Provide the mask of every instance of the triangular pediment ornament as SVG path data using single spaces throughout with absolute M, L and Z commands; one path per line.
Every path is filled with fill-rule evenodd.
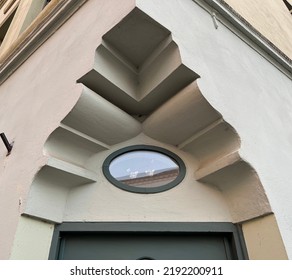
M 119 107 L 131 115 L 148 115 L 180 90 L 200 76 L 185 66 L 182 62 L 177 44 L 173 40 L 170 31 L 168 30 L 137 8 L 136 8 L 103 36 L 103 43 L 96 50 L 94 65 L 92 69 L 78 80 L 89 88 L 98 93 L 107 100 Z
M 188 154 L 197 160 L 198 164 L 195 169 L 189 168 L 186 172 L 193 172 L 195 180 L 218 189 L 224 194 L 234 222 L 241 222 L 271 213 L 271 209 L 263 187 L 256 172 L 240 155 L 240 137 L 233 127 L 224 120 L 222 115 L 210 105 L 201 92 L 197 82 L 199 75 L 183 64 L 178 46 L 172 38 L 171 32 L 136 7 L 123 19 L 103 36 L 103 43 L 97 47 L 93 67 L 78 80 L 83 86 L 81 95 L 75 106 L 62 121 L 60 126 L 51 134 L 45 145 L 45 152 L 48 157 L 48 164 L 41 169 L 31 187 L 30 199 L 25 214 L 56 222 L 62 222 L 67 196 L 70 191 L 70 186 L 76 186 L 76 181 L 86 185 L 99 180 L 92 170 L 88 170 L 88 162 L 94 156 L 143 134 L 158 142 L 169 145 Z M 58 198 L 58 204 L 51 205 L 51 199 L 47 194 L 49 188 L 53 188 Z M 48 204 L 45 208 L 40 204 Z

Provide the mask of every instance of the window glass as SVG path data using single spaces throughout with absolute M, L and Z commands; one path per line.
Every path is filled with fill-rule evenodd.
M 142 145 L 136 145 L 123 148 L 112 153 L 106 158 L 103 164 L 103 173 L 108 180 L 114 185 L 119 188 L 130 192 L 139 193 L 156 193 L 168 190 L 178 185 L 185 177 L 186 170 L 184 162 L 175 154 L 163 148 L 154 146 Z
M 179 173 L 179 166 L 174 160 L 167 156 L 163 154 L 153 151 L 133 151 L 121 155 L 117 157 L 110 163 L 109 170 L 110 174 L 118 181 L 122 183 L 130 186 L 139 187 L 148 187 L 146 188 L 156 187 L 167 184 L 175 180 Z

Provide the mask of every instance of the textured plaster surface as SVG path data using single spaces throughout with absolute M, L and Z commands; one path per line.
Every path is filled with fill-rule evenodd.
M 46 160 L 43 155 L 43 146 L 50 133 L 58 126 L 60 121 L 64 118 L 77 101 L 81 93 L 81 86 L 76 84 L 76 80 L 82 76 L 92 64 L 96 47 L 100 43 L 102 35 L 134 8 L 134 1 L 105 1 L 91 0 L 68 21 L 41 47 L 0 87 L 0 128 L 7 136 L 9 140 L 15 142 L 11 155 L 7 158 L 5 146 L 0 145 L 0 203 L 1 207 L 0 218 L 1 237 L 0 242 L 0 259 L 5 259 L 9 257 L 20 214 L 23 210 L 32 180 L 37 171 L 45 164 Z
M 91 184 L 79 186 L 71 190 L 67 200 L 66 210 L 64 217 L 64 221 L 166 221 L 182 221 L 186 222 L 209 221 L 214 221 L 227 222 L 232 220 L 225 199 L 222 194 L 218 189 L 208 185 L 196 182 L 193 171 L 197 168 L 197 162 L 193 157 L 168 145 L 164 145 L 142 134 L 131 140 L 118 145 L 113 146 L 110 150 L 97 154 L 90 159 L 87 164 L 87 168 L 97 171 L 98 182 Z M 102 172 L 102 165 L 107 156 L 116 150 L 125 147 L 139 144 L 159 146 L 174 152 L 182 158 L 186 166 L 187 170 L 185 178 L 177 187 L 165 192 L 154 194 L 137 194 L 124 191 L 112 185 L 104 176 Z
M 211 16 L 191 1 L 147 1 L 137 0 L 137 6 L 171 31 L 174 38 L 179 46 L 183 62 L 201 76 L 198 83 L 203 94 L 211 104 L 215 108 L 221 113 L 226 121 L 232 125 L 241 137 L 241 147 L 240 154 L 245 159 L 255 168 L 264 187 L 279 226 L 280 230 L 289 258 L 292 258 L 292 239 L 291 232 L 292 228 L 291 209 L 292 190 L 289 186 L 292 179 L 291 167 L 292 159 L 287 151 L 291 151 L 292 145 L 290 140 L 292 116 L 291 112 L 292 100 L 291 94 L 292 90 L 292 81 L 280 72 L 266 60 L 233 34 L 221 24 L 215 29 Z
M 210 15 L 189 0 L 173 1 L 137 0 L 138 6 L 156 20 L 170 30 L 180 49 L 183 62 L 202 77 L 199 82 L 203 94 L 208 100 L 238 132 L 242 139 L 241 155 L 256 168 L 263 183 L 279 226 L 288 255 L 292 258 L 291 215 L 291 207 L 292 191 L 287 188 L 292 180 L 290 168 L 292 161 L 287 152 L 292 149 L 288 137 L 291 133 L 292 115 L 288 112 L 292 105 L 291 93 L 292 89 L 291 81 L 222 25 L 215 29 Z M 24 208 L 31 183 L 35 174 L 47 161 L 43 154 L 43 147 L 46 140 L 76 103 L 82 91 L 82 86 L 76 84 L 76 80 L 89 71 L 92 67 L 96 47 L 101 43 L 101 37 L 134 7 L 134 1 L 108 1 L 90 0 L 39 49 L 0 87 L 0 126 L 10 140 L 15 142 L 12 154 L 7 158 L 4 146 L 0 145 L 0 226 L 1 230 L 0 259 L 9 258 L 20 214 Z M 108 220 L 145 220 L 198 221 L 202 219 L 210 221 L 228 221 L 230 217 L 221 193 L 214 188 L 206 187 L 199 183 L 189 184 L 193 179 L 193 173 L 189 172 L 183 185 L 164 194 L 146 196 L 127 193 L 107 184 L 101 173 L 99 183 L 73 188 L 70 194 L 64 215 L 66 221 L 79 220 L 93 221 Z M 88 167 L 93 169 L 98 167 L 109 152 L 105 151 L 90 161 Z M 181 156 L 186 160 L 188 166 L 196 166 L 194 161 L 182 152 Z M 205 204 L 210 200 L 216 204 Z M 135 213 L 138 206 L 140 211 Z

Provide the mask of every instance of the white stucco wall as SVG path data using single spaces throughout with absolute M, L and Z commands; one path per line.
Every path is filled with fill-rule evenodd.
M 292 231 L 291 207 L 292 191 L 289 185 L 292 180 L 291 168 L 292 164 L 292 158 L 290 154 L 292 143 L 289 139 L 291 135 L 291 127 L 292 85 L 291 80 L 233 34 L 219 22 L 219 28 L 215 29 L 210 15 L 189 0 L 179 1 L 138 1 L 138 6 L 160 23 L 171 30 L 174 37 L 179 46 L 184 62 L 201 76 L 199 83 L 202 92 L 207 99 L 239 133 L 242 142 L 241 155 L 256 169 L 263 184 L 280 228 L 289 258 L 292 258 Z
M 292 102 L 292 85 L 290 80 L 221 24 L 215 29 L 211 16 L 190 0 L 160 0 L 137 0 L 137 6 L 170 30 L 179 48 L 184 63 L 201 76 L 199 84 L 203 94 L 208 100 L 238 132 L 242 141 L 241 155 L 255 167 L 263 184 L 276 217 L 289 257 L 292 258 L 292 237 L 290 233 L 292 228 L 291 209 L 292 190 L 288 187 L 292 177 L 289 167 L 292 163 L 292 159 L 289 155 L 292 145 L 289 141 L 290 127 L 292 116 L 289 112 Z M 0 127 L 15 144 L 12 153 L 9 157 L 5 157 L 6 152 L 4 147 L 0 145 L 0 205 L 5 211 L 0 211 L 1 242 L 0 259 L 9 257 L 20 214 L 24 208 L 31 183 L 35 174 L 44 163 L 43 146 L 48 136 L 76 103 L 81 93 L 81 85 L 76 85 L 75 81 L 91 68 L 94 60 L 94 51 L 101 41 L 101 36 L 113 26 L 134 7 L 134 1 L 108 1 L 90 0 L 14 73 L 0 88 Z M 95 189 L 91 189 L 81 194 L 81 189 L 76 188 L 71 192 L 64 217 L 65 221 L 76 220 L 136 220 L 141 219 L 142 212 L 124 216 L 118 211 L 113 209 L 122 197 L 122 203 L 116 208 L 126 207 L 130 213 L 138 205 L 134 201 L 129 205 L 129 197 L 114 187 L 106 189 L 104 184 Z M 158 216 L 159 208 L 148 208 L 152 203 L 160 203 L 159 195 L 147 202 L 143 197 L 143 209 L 152 211 L 152 217 L 146 216 L 144 220 L 179 220 L 183 216 L 184 221 L 199 219 L 199 215 L 187 213 L 187 209 L 195 210 L 195 206 L 188 200 L 187 207 L 175 212 L 166 212 L 164 217 Z M 218 194 L 214 194 L 214 198 L 222 208 L 222 213 L 216 213 L 218 220 L 228 220 L 228 211 L 223 207 L 224 203 Z M 195 192 L 185 185 L 180 189 L 173 189 L 166 196 L 173 196 Z M 197 192 L 205 199 L 215 190 L 205 191 L 198 186 Z M 94 203 L 98 191 L 105 196 L 99 196 L 99 204 Z M 112 201 L 104 200 L 107 196 L 113 198 Z M 172 202 L 171 206 L 178 206 L 177 202 Z M 210 207 L 211 215 L 210 221 L 214 214 Z M 206 219 L 209 214 L 204 212 Z

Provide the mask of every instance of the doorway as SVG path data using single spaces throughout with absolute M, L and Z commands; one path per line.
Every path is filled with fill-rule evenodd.
M 234 225 L 230 223 L 64 223 L 56 227 L 51 248 L 50 259 L 93 260 L 128 260 L 145 259 L 168 260 L 216 260 L 247 259 L 243 242 L 241 241 L 239 229 Z

